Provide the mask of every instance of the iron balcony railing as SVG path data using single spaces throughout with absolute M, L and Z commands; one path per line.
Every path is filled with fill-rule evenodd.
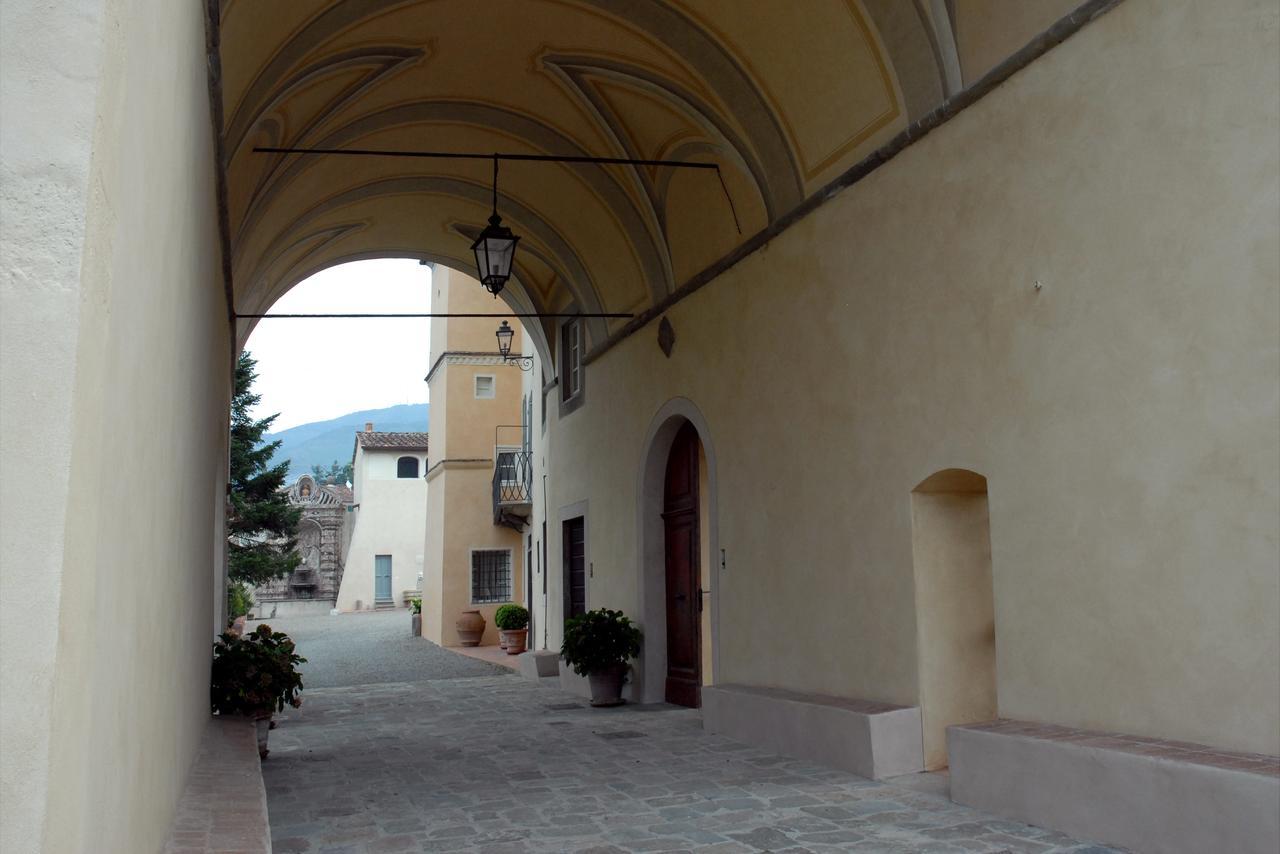
M 527 516 L 527 512 L 521 513 L 531 503 L 533 474 L 532 455 L 529 451 L 504 449 L 497 452 L 492 483 L 493 506 L 495 523 L 501 524 L 512 515 Z

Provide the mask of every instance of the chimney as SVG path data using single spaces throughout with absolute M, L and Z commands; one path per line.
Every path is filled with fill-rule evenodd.
M 373 422 L 365 422 L 364 432 L 369 433 L 373 432 Z

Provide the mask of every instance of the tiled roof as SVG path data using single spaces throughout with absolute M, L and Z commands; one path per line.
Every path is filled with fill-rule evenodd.
M 359 446 L 368 449 L 415 450 L 428 450 L 428 432 L 373 432 L 365 431 L 356 433 L 356 440 Z

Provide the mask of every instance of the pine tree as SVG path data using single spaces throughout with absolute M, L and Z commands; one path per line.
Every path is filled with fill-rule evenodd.
M 231 582 L 243 582 L 256 586 L 286 575 L 299 565 L 301 558 L 296 552 L 296 535 L 301 516 L 301 510 L 291 506 L 283 489 L 288 473 L 288 461 L 271 467 L 271 458 L 282 442 L 261 443 L 277 414 L 255 421 L 249 413 L 261 398 L 251 390 L 256 377 L 256 361 L 243 352 L 237 362 L 231 414 L 230 458 L 230 508 L 227 521 L 229 548 L 228 575 Z

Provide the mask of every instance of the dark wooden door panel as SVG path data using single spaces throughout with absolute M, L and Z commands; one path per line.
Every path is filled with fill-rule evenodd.
M 584 516 L 564 521 L 563 527 L 565 620 L 586 613 L 585 521 Z
M 698 442 L 696 430 L 687 423 L 678 433 L 670 453 L 664 488 L 664 507 L 667 661 L 666 696 L 667 702 L 694 707 L 700 706 L 701 661 L 699 595 L 700 563 L 698 472 Z

